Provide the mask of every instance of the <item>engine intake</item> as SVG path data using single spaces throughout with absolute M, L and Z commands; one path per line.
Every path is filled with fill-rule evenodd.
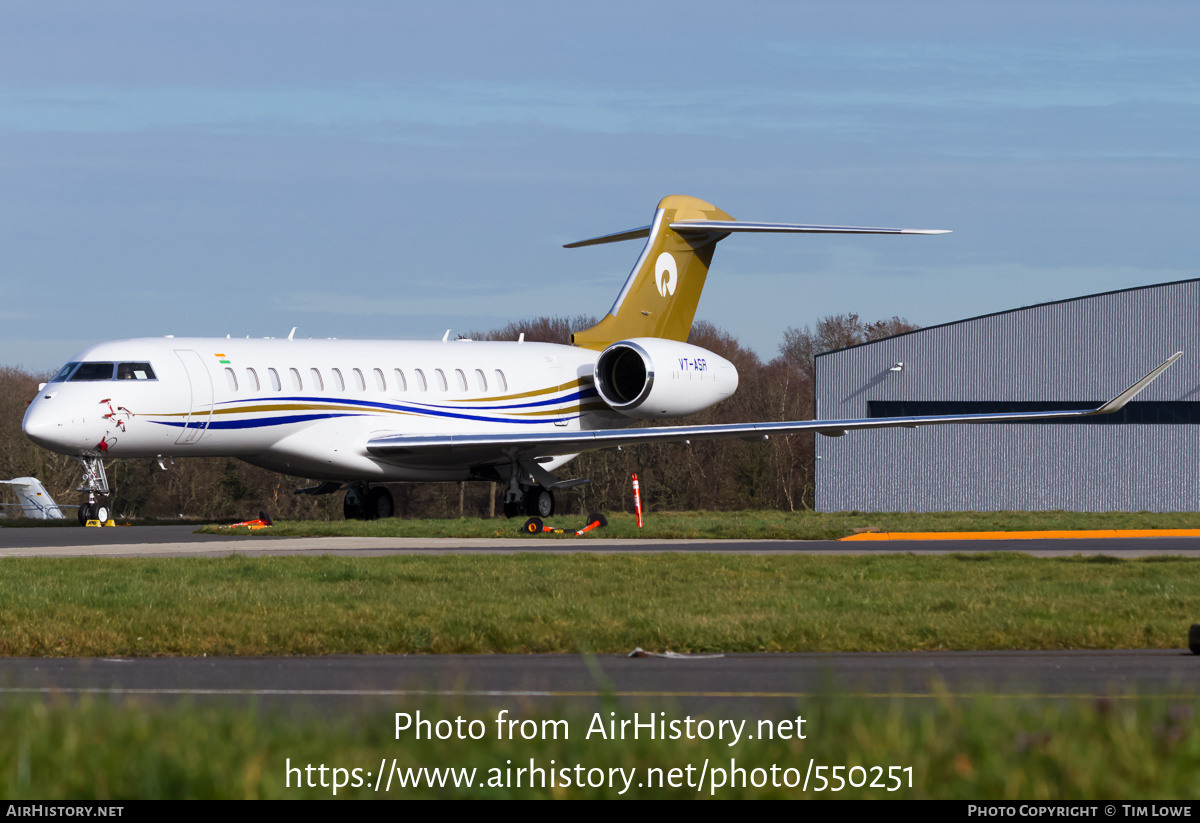
M 596 389 L 602 400 L 615 411 L 639 419 L 653 419 L 691 414 L 710 407 L 733 394 L 737 387 L 738 377 L 735 367 L 727 360 L 704 349 L 684 343 L 656 338 L 635 338 L 616 342 L 603 351 L 597 361 L 594 374 Z

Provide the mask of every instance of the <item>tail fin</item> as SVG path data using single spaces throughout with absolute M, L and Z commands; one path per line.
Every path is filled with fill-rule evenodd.
M 647 237 L 647 243 L 609 313 L 595 326 L 572 334 L 572 343 L 583 348 L 601 350 L 619 340 L 635 337 L 658 337 L 686 342 L 692 324 L 716 243 L 728 234 L 717 230 L 677 232 L 670 224 L 683 220 L 734 221 L 731 216 L 710 204 L 693 197 L 672 194 L 660 200 L 651 226 L 567 245 L 568 248 Z
M 619 340 L 635 337 L 654 337 L 685 341 L 688 337 L 716 244 L 733 232 L 764 233 L 911 234 L 942 234 L 948 231 L 890 228 L 748 222 L 739 222 L 723 211 L 697 198 L 672 194 L 659 202 L 652 225 L 565 245 L 570 248 L 644 238 L 648 238 L 642 253 L 608 314 L 595 326 L 572 334 L 572 343 L 586 349 L 602 350 Z
M 5 484 L 14 486 L 14 490 L 19 500 L 24 516 L 33 519 L 63 519 L 64 515 L 59 507 L 53 500 L 40 481 L 32 477 L 22 477 L 7 481 L 0 481 Z

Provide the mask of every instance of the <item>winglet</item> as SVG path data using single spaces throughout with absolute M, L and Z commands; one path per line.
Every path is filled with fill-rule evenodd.
M 1183 352 L 1176 352 L 1163 363 L 1138 381 L 1112 399 L 1093 411 L 1092 414 L 1108 414 L 1118 411 L 1157 378 L 1177 360 L 1182 356 Z

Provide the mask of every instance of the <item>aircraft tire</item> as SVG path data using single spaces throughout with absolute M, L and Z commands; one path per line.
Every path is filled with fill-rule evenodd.
M 369 491 L 363 511 L 363 519 L 372 520 L 394 517 L 394 500 L 391 494 L 385 487 L 375 487 Z
M 102 524 L 107 522 L 110 518 L 110 508 L 104 503 L 97 503 L 93 510 L 93 515 L 94 519 L 99 520 Z
M 555 508 L 554 496 L 551 491 L 539 486 L 534 486 L 526 493 L 524 501 L 526 514 L 532 517 L 546 518 L 553 515 Z
M 85 503 L 80 505 L 77 511 L 78 518 L 81 525 L 86 525 L 87 520 L 93 519 L 91 515 L 94 505 L 90 503 Z
M 347 492 L 344 498 L 343 505 L 343 513 L 346 520 L 364 519 L 363 510 L 360 498 L 352 492 Z
M 511 519 L 521 516 L 524 510 L 524 504 L 520 501 L 516 501 L 512 502 L 505 502 L 503 505 L 503 511 L 506 518 Z

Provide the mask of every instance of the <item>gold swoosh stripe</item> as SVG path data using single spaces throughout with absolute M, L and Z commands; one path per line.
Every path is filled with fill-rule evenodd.
M 480 398 L 472 398 L 477 402 L 489 402 L 513 400 L 546 395 L 559 391 L 569 390 L 580 386 L 582 381 L 576 378 L 575 380 L 552 387 L 521 393 L 488 397 Z

